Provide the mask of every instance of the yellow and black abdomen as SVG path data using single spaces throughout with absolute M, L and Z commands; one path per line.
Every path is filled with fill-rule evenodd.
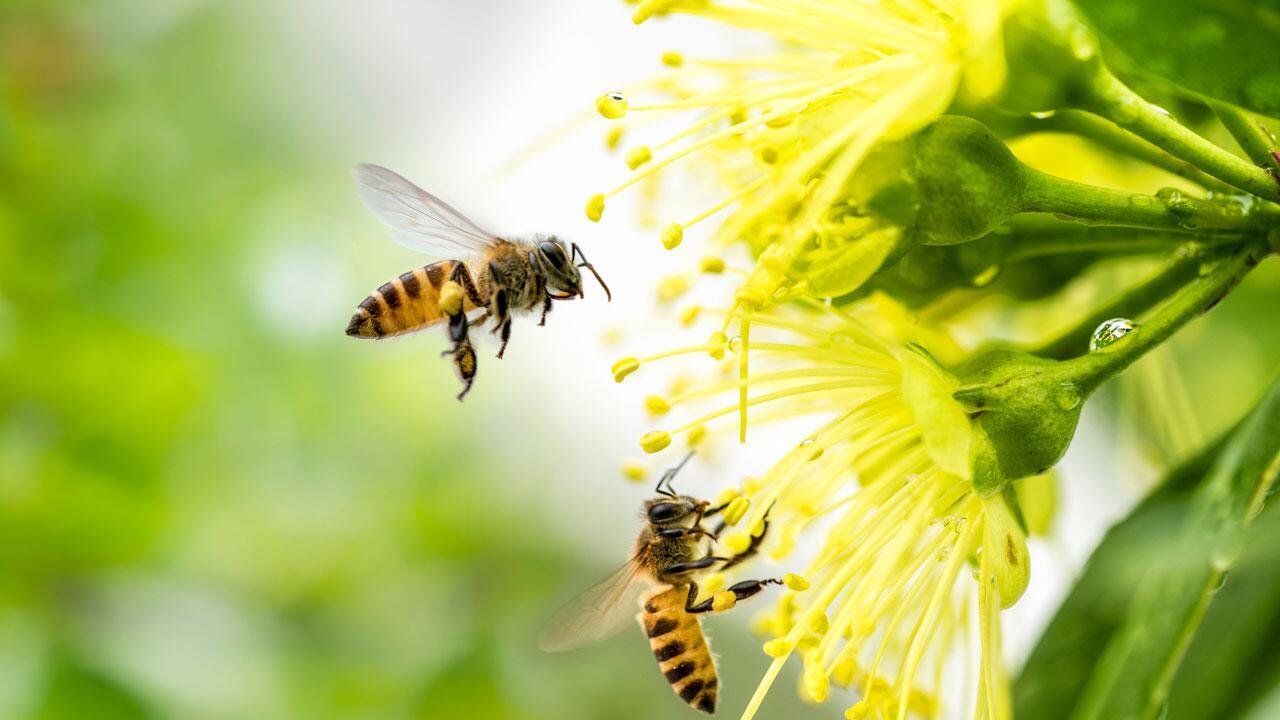
M 718 689 L 717 671 L 697 616 L 684 610 L 688 590 L 687 586 L 675 586 L 647 597 L 638 618 L 643 629 L 650 640 L 651 648 L 665 677 L 679 697 L 693 707 L 708 714 L 714 714 Z
M 378 339 L 408 333 L 434 325 L 446 318 L 439 301 L 441 288 L 450 277 L 458 260 L 445 260 L 405 273 L 381 286 L 360 303 L 346 330 L 346 334 L 353 337 Z M 464 310 L 469 311 L 475 307 L 469 298 L 464 298 Z

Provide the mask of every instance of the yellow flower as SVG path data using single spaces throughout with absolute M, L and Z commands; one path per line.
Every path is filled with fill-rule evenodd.
M 743 392 L 762 420 L 821 419 L 819 426 L 759 477 L 734 490 L 725 513 L 736 529 L 720 540 L 727 550 L 743 547 L 769 523 L 769 555 L 787 557 L 792 539 L 820 523 L 826 533 L 819 553 L 800 574 L 789 575 L 781 598 L 759 627 L 770 636 L 764 651 L 775 659 L 742 717 L 751 719 L 788 657 L 798 655 L 804 667 L 802 692 L 815 703 L 827 700 L 830 683 L 853 686 L 871 717 L 931 716 L 949 703 L 942 695 L 942 670 L 963 648 L 962 638 L 974 634 L 981 640 L 981 666 L 976 682 L 987 718 L 1009 717 L 1008 682 L 1000 663 L 999 610 L 1013 603 L 1027 586 L 1028 570 L 1025 537 L 1003 497 L 981 498 L 974 492 L 969 470 L 972 422 L 952 394 L 958 383 L 922 347 L 897 340 L 919 335 L 903 318 L 905 311 L 883 298 L 872 298 L 841 309 L 812 301 L 756 312 L 755 367 L 742 379 L 713 379 L 665 399 L 673 416 L 692 405 L 709 404 L 711 409 L 660 433 L 665 437 L 714 424 L 739 409 L 738 403 L 716 404 L 717 396 Z M 639 361 L 642 366 L 675 355 L 705 353 L 706 346 L 694 346 Z
M 901 230 L 879 210 L 865 206 L 877 188 L 894 181 L 897 157 L 867 166 L 876 146 L 916 131 L 940 115 L 960 91 L 986 98 L 999 90 L 1005 77 L 999 27 L 1010 0 L 923 1 L 910 3 L 837 3 L 815 0 L 645 0 L 634 10 L 637 23 L 655 15 L 684 14 L 707 17 L 742 30 L 767 33 L 780 43 L 773 53 L 701 60 L 683 54 L 678 62 L 666 62 L 670 73 L 637 89 L 657 96 L 650 102 L 634 102 L 625 92 L 611 91 L 596 101 L 604 118 L 617 119 L 632 113 L 688 113 L 693 116 L 686 128 L 660 141 L 636 147 L 628 161 L 634 172 L 614 190 L 594 196 L 587 214 L 598 221 L 606 199 L 686 158 L 700 158 L 729 191 L 720 199 L 665 227 L 661 241 L 671 250 L 688 229 L 726 209 L 734 208 L 716 234 L 722 245 L 745 239 L 758 255 L 762 287 L 809 278 L 814 293 L 832 297 L 854 289 L 892 253 Z M 842 265 L 836 273 L 825 270 L 835 263 Z

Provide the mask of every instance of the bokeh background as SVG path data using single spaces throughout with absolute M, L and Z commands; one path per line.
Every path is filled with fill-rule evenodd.
M 638 388 L 616 387 L 607 370 L 610 359 L 677 330 L 653 321 L 655 281 L 676 266 L 621 201 L 620 221 L 595 227 L 582 218 L 583 199 L 621 174 L 589 112 L 596 94 L 654 70 L 663 49 L 710 51 L 726 39 L 708 25 L 633 28 L 622 3 L 573 0 L 375 0 L 371 2 L 207 0 L 9 0 L 0 11 L 0 718 L 654 718 L 682 714 L 637 633 L 569 655 L 545 656 L 535 648 L 538 628 L 556 604 L 621 563 L 646 487 L 624 483 L 616 469 L 643 427 Z M 342 335 L 353 305 L 380 283 L 426 260 L 395 246 L 355 197 L 348 169 L 359 160 L 388 164 L 505 232 L 551 231 L 580 242 L 615 290 L 612 306 L 590 285 L 586 302 L 560 304 L 545 329 L 518 322 L 505 362 L 484 345 L 476 390 L 460 405 L 440 333 L 374 345 Z M 1042 542 L 1032 594 L 1010 614 L 1012 660 L 1026 651 L 1104 527 L 1125 512 L 1163 462 L 1124 446 L 1123 387 L 1090 411 L 1066 465 L 1059 536 Z M 1250 404 L 1272 368 L 1275 330 L 1254 332 L 1275 272 L 1262 275 L 1179 341 L 1181 367 L 1205 437 L 1228 425 Z M 725 714 L 741 707 L 767 661 L 737 615 L 710 621 L 722 668 Z M 707 496 L 769 456 L 723 453 L 699 460 L 682 489 Z M 765 705 L 767 717 L 796 717 L 802 708 L 783 683 Z

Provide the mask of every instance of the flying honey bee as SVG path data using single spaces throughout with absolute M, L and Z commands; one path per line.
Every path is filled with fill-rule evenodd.
M 711 508 L 708 501 L 677 494 L 671 488 L 672 481 L 690 457 L 665 472 L 655 488 L 656 497 L 644 502 L 645 523 L 635 543 L 631 559 L 608 578 L 583 593 L 560 610 L 539 643 L 544 651 L 557 652 L 605 639 L 622 627 L 639 600 L 640 612 L 636 615 L 662 672 L 676 694 L 689 705 L 710 715 L 715 711 L 718 688 L 717 668 L 701 628 L 700 615 L 714 610 L 712 597 L 698 603 L 697 576 L 711 569 L 728 569 L 755 554 L 765 534 L 755 537 L 748 549 L 731 557 L 716 556 L 709 551 L 717 534 L 702 527 L 702 521 L 720 512 L 724 507 Z M 776 579 L 742 581 L 727 588 L 737 602 L 755 595 L 768 585 L 782 583 Z
M 450 356 L 463 386 L 459 401 L 469 392 L 476 372 L 476 355 L 468 333 L 469 326 L 492 320 L 492 331 L 502 342 L 496 357 L 502 358 L 511 333 L 511 316 L 542 309 L 540 325 L 544 325 L 553 300 L 568 300 L 585 296 L 578 267 L 590 270 L 611 300 L 609 289 L 575 242 L 569 245 L 552 236 L 508 240 L 487 231 L 448 204 L 393 171 L 377 165 L 361 164 L 354 170 L 361 199 L 378 218 L 394 230 L 393 238 L 406 247 L 437 255 L 452 253 L 466 254 L 465 259 L 445 259 L 407 272 L 379 287 L 360 303 L 345 332 L 356 338 L 379 339 L 410 333 L 447 321 L 453 348 L 442 355 Z

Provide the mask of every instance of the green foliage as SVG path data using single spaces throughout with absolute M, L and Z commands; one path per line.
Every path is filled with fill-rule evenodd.
M 1228 102 L 1275 117 L 1280 116 L 1280 58 L 1274 50 L 1280 35 L 1280 4 L 1273 0 L 1184 0 L 1176 3 L 1157 0 L 1076 0 L 1080 8 L 1107 41 L 1106 54 L 1109 64 L 1119 71 L 1143 77 L 1156 78 L 1188 91 Z

